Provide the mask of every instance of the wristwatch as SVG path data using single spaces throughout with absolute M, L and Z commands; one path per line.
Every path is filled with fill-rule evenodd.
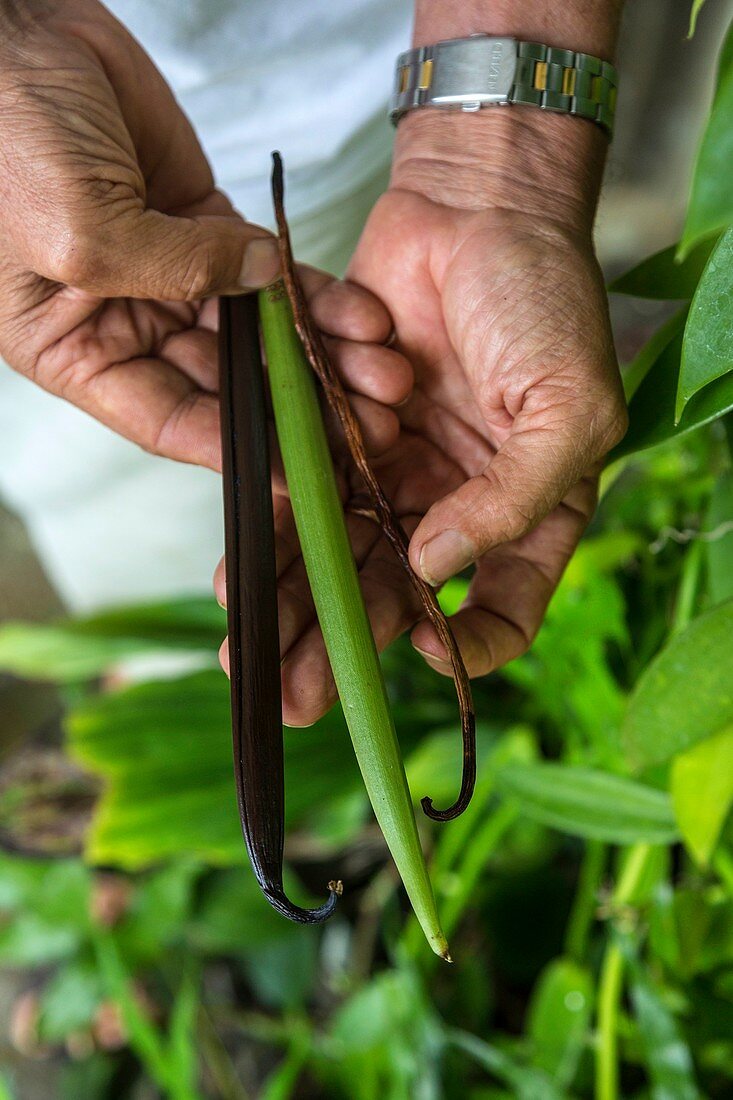
M 412 49 L 397 58 L 394 89 L 390 101 L 390 119 L 396 124 L 409 111 L 419 107 L 456 108 L 466 111 L 476 111 L 484 107 L 511 104 L 530 104 L 551 111 L 575 115 L 596 122 L 612 137 L 618 79 L 615 66 L 592 55 L 509 38 L 478 34 L 465 38 L 441 41 L 436 44 Z

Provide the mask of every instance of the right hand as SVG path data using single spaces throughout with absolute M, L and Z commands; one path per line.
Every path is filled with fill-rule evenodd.
M 275 240 L 265 229 L 247 223 L 215 187 L 210 167 L 192 128 L 165 81 L 140 46 L 97 0 L 4 0 L 0 12 L 0 353 L 12 367 L 152 453 L 212 468 L 220 468 L 216 303 L 204 299 L 267 285 L 279 270 Z M 363 382 L 362 357 L 350 341 L 382 339 L 389 322 L 382 308 L 370 294 L 310 270 L 303 272 L 315 317 L 338 340 L 336 355 L 345 380 L 361 393 L 362 413 L 389 442 L 398 432 L 395 415 L 378 405 L 381 385 Z

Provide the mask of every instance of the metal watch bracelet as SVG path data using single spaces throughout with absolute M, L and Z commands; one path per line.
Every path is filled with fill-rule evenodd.
M 448 40 L 406 51 L 398 57 L 393 91 L 390 102 L 390 118 L 396 124 L 404 114 L 418 107 L 451 108 L 474 112 L 484 107 L 508 104 L 530 104 L 546 110 L 578 116 L 597 123 L 612 137 L 618 78 L 614 65 L 588 54 L 509 38 L 477 34 L 468 38 Z

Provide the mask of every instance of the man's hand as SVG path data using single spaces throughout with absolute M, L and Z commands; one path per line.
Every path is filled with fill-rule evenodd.
M 160 74 L 139 45 L 97 0 L 0 0 L 0 354 L 16 369 L 153 453 L 214 468 L 220 463 L 215 304 L 205 298 L 268 284 L 278 271 L 276 243 L 264 229 L 246 223 L 215 188 L 210 169 L 193 130 Z M 337 337 L 369 340 L 390 322 L 372 297 L 314 272 L 305 273 L 315 315 Z M 346 344 L 335 349 L 344 377 L 363 390 Z M 377 409 L 372 434 L 396 433 L 396 424 Z M 361 397 L 360 413 L 368 418 L 369 402 Z
M 373 462 L 377 475 L 411 536 L 412 565 L 436 586 L 475 562 L 468 600 L 451 622 L 471 676 L 484 674 L 525 651 L 536 633 L 550 597 L 594 509 L 600 459 L 625 431 L 625 407 L 614 353 L 602 280 L 592 249 L 591 226 L 605 138 L 582 120 L 533 115 L 530 108 L 487 112 L 471 117 L 421 112 L 401 122 L 391 187 L 375 206 L 354 257 L 348 276 L 380 296 L 393 318 L 397 350 L 408 359 L 416 375 L 413 393 L 398 409 L 401 429 L 397 442 Z M 307 586 L 289 504 L 282 485 L 276 500 L 285 721 L 298 725 L 314 721 L 334 700 L 335 693 Z M 450 673 L 446 657 L 390 547 L 363 511 L 364 491 L 348 461 L 343 463 L 347 520 L 379 649 L 411 627 L 413 644 L 439 672 Z M 555 152 L 569 142 L 578 143 L 577 166 L 598 161 L 598 170 L 562 170 Z M 373 395 L 390 401 L 384 370 Z M 223 573 L 219 570 L 216 589 L 223 598 Z

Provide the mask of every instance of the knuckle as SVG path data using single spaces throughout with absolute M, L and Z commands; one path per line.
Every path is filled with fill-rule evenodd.
M 596 434 L 597 447 L 600 455 L 604 455 L 619 443 L 624 437 L 629 427 L 629 417 L 626 405 L 620 400 L 614 400 L 612 404 L 605 407 L 598 420 Z
M 198 247 L 182 260 L 180 278 L 175 280 L 177 293 L 185 300 L 193 300 L 205 297 L 211 290 L 214 281 L 215 267 L 213 256 L 210 249 Z
M 56 281 L 70 286 L 82 288 L 97 285 L 105 276 L 109 268 L 105 249 L 96 235 L 88 231 L 76 231 L 72 229 L 63 233 L 49 243 L 47 254 L 48 275 Z

